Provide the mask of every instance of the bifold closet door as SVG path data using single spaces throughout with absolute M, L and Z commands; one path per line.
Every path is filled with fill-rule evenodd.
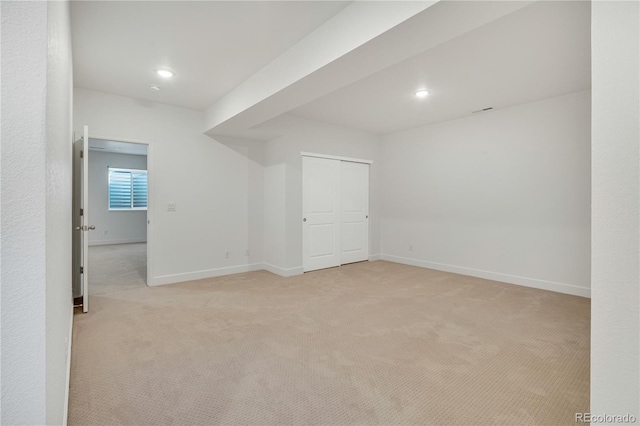
M 341 221 L 340 196 L 340 161 L 336 160 L 304 156 L 303 161 L 303 266 L 304 272 L 320 269 L 339 266 L 341 261 L 340 244 L 340 225 Z
M 341 259 L 340 263 L 344 264 L 368 260 L 369 252 L 369 164 L 345 161 L 341 161 L 340 181 L 341 185 L 341 198 L 340 202 L 341 208 Z

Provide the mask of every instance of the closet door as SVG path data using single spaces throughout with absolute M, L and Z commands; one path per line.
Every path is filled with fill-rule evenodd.
M 369 252 L 369 164 L 341 161 L 341 264 L 344 264 L 368 260 Z
M 340 248 L 340 219 L 341 215 L 340 204 L 340 161 L 338 160 L 310 157 L 303 157 L 303 268 L 305 272 L 325 268 L 339 266 L 341 261 Z

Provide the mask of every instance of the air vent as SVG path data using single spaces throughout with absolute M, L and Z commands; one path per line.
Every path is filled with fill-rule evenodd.
M 473 113 L 477 113 L 486 112 L 494 109 L 492 108 L 494 107 L 487 107 L 479 110 L 473 111 L 471 112 Z

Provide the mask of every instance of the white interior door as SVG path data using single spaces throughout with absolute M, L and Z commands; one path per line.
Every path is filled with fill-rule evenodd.
M 368 260 L 369 254 L 369 165 L 364 163 L 341 161 L 341 243 L 341 264 L 344 264 Z
M 305 272 L 319 269 L 340 266 L 340 161 L 329 159 L 310 157 L 303 157 L 303 268 Z
M 88 312 L 89 304 L 88 280 L 89 276 L 88 251 L 88 232 L 96 228 L 89 224 L 88 171 L 88 157 L 89 153 L 88 146 L 88 126 L 84 126 L 83 136 L 78 140 L 74 142 L 73 162 L 74 172 L 74 189 L 73 199 L 74 211 L 73 216 L 74 236 L 73 241 L 74 297 L 82 297 L 82 304 L 83 312 Z

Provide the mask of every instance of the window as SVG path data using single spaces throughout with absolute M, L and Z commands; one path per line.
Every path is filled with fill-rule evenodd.
M 113 168 L 108 168 L 109 178 L 109 210 L 147 210 L 147 170 L 137 170 Z

